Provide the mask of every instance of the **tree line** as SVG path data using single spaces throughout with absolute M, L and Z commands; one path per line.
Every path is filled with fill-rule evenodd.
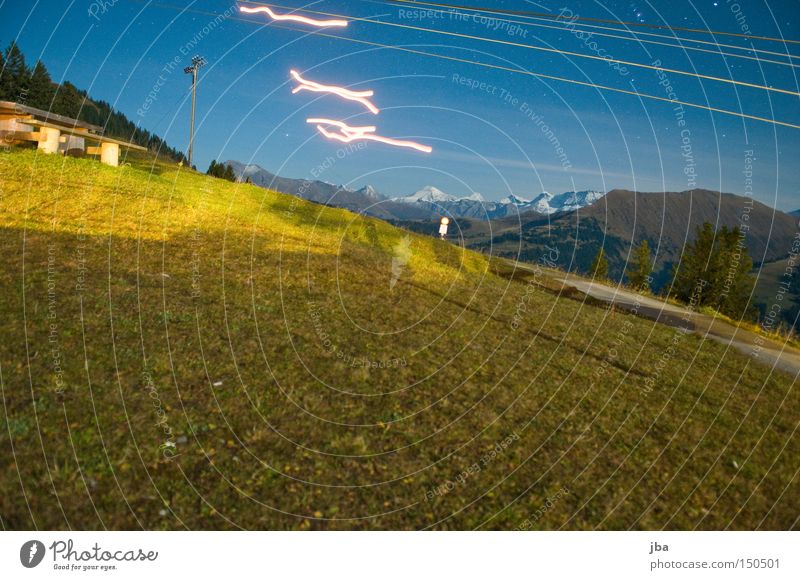
M 38 60 L 32 69 L 27 65 L 24 55 L 14 41 L 4 51 L 0 51 L 0 100 L 10 101 L 47 111 L 103 127 L 105 135 L 146 147 L 153 154 L 160 155 L 177 162 L 185 162 L 186 158 L 182 152 L 170 146 L 158 136 L 138 127 L 122 113 L 116 110 L 107 102 L 90 98 L 86 91 L 80 90 L 67 80 L 60 84 L 53 81 L 44 64 Z
M 706 222 L 697 228 L 695 240 L 685 244 L 679 260 L 673 267 L 671 284 L 667 285 L 666 292 L 672 297 L 689 304 L 694 308 L 709 307 L 736 320 L 757 320 L 758 311 L 751 298 L 756 279 L 751 273 L 753 263 L 744 244 L 744 235 L 738 227 L 730 229 L 725 225 L 716 231 L 711 223 Z M 648 242 L 644 240 L 633 250 L 633 258 L 626 266 L 625 275 L 630 286 L 639 291 L 651 291 L 653 260 Z M 589 272 L 595 279 L 608 279 L 608 261 L 602 246 L 595 257 Z
M 217 163 L 216 160 L 212 160 L 206 173 L 208 175 L 234 182 L 237 180 L 232 166 L 224 163 Z

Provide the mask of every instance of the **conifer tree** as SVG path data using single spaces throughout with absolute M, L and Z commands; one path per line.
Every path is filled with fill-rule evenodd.
M 230 165 L 225 165 L 224 168 L 223 178 L 229 181 L 233 182 L 236 180 L 234 170 L 233 172 L 233 167 Z
M 591 267 L 591 272 L 594 279 L 605 280 L 608 278 L 608 262 L 603 249 L 601 246 L 593 261 Z
M 634 255 L 633 269 L 628 274 L 629 283 L 636 289 L 650 291 L 650 276 L 652 272 L 651 252 L 647 240 L 643 240 L 636 249 Z
M 751 296 L 755 281 L 751 273 L 753 263 L 744 244 L 744 237 L 738 227 L 729 230 L 725 225 L 716 232 L 711 223 L 705 222 L 697 231 L 696 240 L 685 245 L 680 261 L 673 269 L 672 293 L 675 297 L 696 307 L 709 306 L 722 313 L 737 319 L 752 319 L 756 313 L 751 301 Z
M 26 64 L 24 56 L 16 43 L 12 41 L 6 50 L 5 55 L 5 65 L 3 69 L 2 76 L 3 93 L 6 95 L 6 99 L 23 104 L 27 101 L 27 95 L 29 87 L 31 73 Z
M 717 308 L 722 312 L 735 319 L 752 318 L 756 315 L 756 309 L 752 302 L 752 293 L 755 283 L 755 279 L 751 274 L 753 263 L 744 244 L 744 236 L 737 226 L 730 230 L 724 226 L 719 233 L 719 259 L 721 274 L 719 278 L 720 289 L 717 298 Z
M 674 296 L 685 302 L 693 301 L 697 305 L 705 304 L 708 300 L 712 280 L 709 279 L 716 269 L 712 264 L 714 249 L 715 232 L 712 223 L 706 222 L 698 228 L 694 242 L 686 242 L 678 263 L 673 267 L 673 277 L 672 292 Z
M 3 53 L 0 49 L 0 100 L 10 100 L 10 96 L 6 90 L 6 81 L 7 77 L 5 75 L 5 58 Z
M 80 92 L 72 83 L 66 81 L 58 88 L 53 104 L 53 112 L 58 114 L 77 119 L 81 113 L 83 103 L 84 99 Z M 110 135 L 113 132 L 107 131 Z
M 53 98 L 55 94 L 55 89 L 51 78 L 46 68 L 41 61 L 36 63 L 30 79 L 30 87 L 28 97 L 28 103 L 30 106 L 46 110 L 50 109 L 53 103 Z

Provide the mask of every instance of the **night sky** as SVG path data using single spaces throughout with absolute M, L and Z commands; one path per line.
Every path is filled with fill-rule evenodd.
M 56 81 L 69 80 L 95 98 L 106 100 L 143 127 L 165 137 L 170 145 L 185 149 L 188 139 L 190 78 L 182 72 L 196 53 L 208 59 L 199 85 L 195 164 L 204 171 L 212 159 L 251 162 L 286 177 L 311 177 L 356 188 L 370 183 L 385 195 L 407 195 L 428 184 L 460 196 L 478 192 L 493 200 L 512 193 L 529 198 L 542 191 L 633 189 L 641 191 L 679 191 L 695 187 L 745 194 L 748 151 L 752 151 L 754 198 L 783 210 L 800 208 L 800 130 L 686 107 L 681 116 L 672 104 L 448 60 L 352 42 L 356 40 L 392 45 L 667 97 L 667 83 L 679 100 L 800 124 L 800 102 L 796 96 L 577 57 L 355 20 L 345 29 L 316 30 L 299 24 L 266 25 L 266 16 L 239 14 L 235 3 L 220 1 L 170 2 L 41 0 L 28 2 L 6 1 L 0 4 L 0 40 L 4 46 L 16 38 L 30 63 L 41 57 Z M 423 8 L 363 0 L 328 0 L 307 4 L 286 0 L 273 6 L 300 8 L 537 46 L 649 64 L 659 60 L 664 67 L 800 92 L 796 68 L 763 60 L 800 63 L 779 54 L 800 54 L 797 1 L 750 1 L 567 2 L 573 15 L 738 33 L 748 26 L 753 35 L 785 38 L 793 43 L 635 27 L 640 39 L 662 44 L 573 33 L 551 20 L 504 17 L 513 22 L 488 21 L 446 13 L 426 13 Z M 376 143 L 353 149 L 324 139 L 304 120 L 313 115 L 377 125 L 380 135 L 417 140 L 435 148 L 431 155 Z M 290 67 L 316 81 L 375 91 L 374 103 L 383 110 L 376 117 L 354 103 L 306 91 L 291 95 Z M 453 3 L 558 14 L 563 4 L 462 0 Z M 760 49 L 761 61 L 721 55 L 719 51 L 753 57 L 753 52 L 717 46 L 713 43 Z M 576 29 L 631 38 L 631 34 L 576 24 Z M 702 48 L 703 52 L 663 44 Z

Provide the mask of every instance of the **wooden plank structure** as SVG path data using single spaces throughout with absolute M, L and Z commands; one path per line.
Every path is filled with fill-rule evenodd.
M 102 163 L 116 167 L 119 163 L 119 148 L 146 151 L 147 148 L 128 142 L 103 136 L 103 128 L 74 119 L 14 102 L 0 101 L 0 137 L 7 144 L 31 141 L 38 143 L 38 149 L 45 153 L 77 154 L 99 155 Z

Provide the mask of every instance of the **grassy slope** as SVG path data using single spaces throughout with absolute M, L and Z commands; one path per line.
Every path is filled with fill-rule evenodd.
M 0 154 L 2 228 L 0 362 L 3 408 L 0 418 L 0 516 L 4 528 L 223 528 L 310 529 L 369 528 L 659 528 L 786 528 L 798 525 L 798 396 L 789 377 L 773 374 L 720 345 L 493 274 L 483 257 L 428 237 L 411 236 L 411 258 L 391 289 L 393 249 L 407 234 L 384 223 L 255 188 L 141 162 L 116 170 L 91 161 L 39 156 L 29 150 Z M 371 361 L 391 368 L 354 367 L 351 360 Z M 165 459 L 164 443 L 175 443 L 177 458 Z M 451 491 L 426 499 L 426 492 L 443 485 Z M 648 396 L 641 390 L 649 376 L 656 386 Z M 492 457 L 492 448 L 515 433 L 510 442 Z

